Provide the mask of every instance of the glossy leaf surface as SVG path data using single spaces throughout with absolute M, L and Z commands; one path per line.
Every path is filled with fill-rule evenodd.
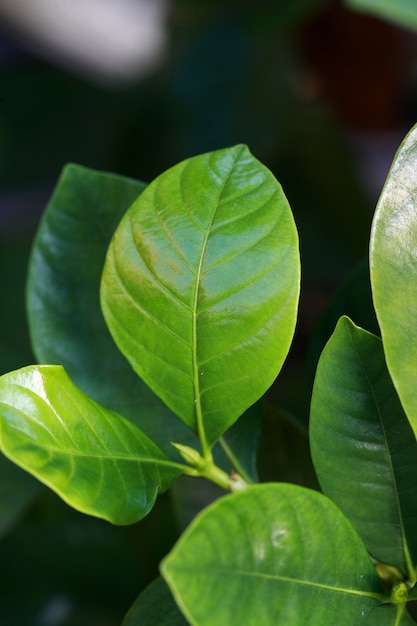
M 241 492 L 218 500 L 195 519 L 162 564 L 162 574 L 167 581 L 181 610 L 193 626 L 216 626 L 220 624 L 254 626 L 318 624 L 359 624 L 362 617 L 364 624 L 382 598 L 380 583 L 364 546 L 354 529 L 332 502 L 319 493 L 289 484 L 263 484 L 250 487 Z
M 169 455 L 178 458 L 169 442 L 178 440 L 193 445 L 189 432 L 138 377 L 115 345 L 107 328 L 101 311 L 99 294 L 101 277 L 106 252 L 115 228 L 130 205 L 145 188 L 145 183 L 71 164 L 65 167 L 42 219 L 33 248 L 28 281 L 28 309 L 33 347 L 40 362 L 63 365 L 71 378 L 79 387 L 101 404 L 131 419 Z
M 322 489 L 340 508 L 356 527 L 371 554 L 378 560 L 395 566 L 415 581 L 415 566 L 417 562 L 417 542 L 415 530 L 415 521 L 417 517 L 417 500 L 415 496 L 415 478 L 417 474 L 417 442 L 402 408 L 386 367 L 381 340 L 354 325 L 348 318 L 341 318 L 320 359 L 313 391 L 310 422 L 310 440 L 313 460 Z
M 201 442 L 210 445 L 251 405 L 267 390 L 277 375 L 287 354 L 294 330 L 299 290 L 299 260 L 297 234 L 289 206 L 280 186 L 271 173 L 242 145 L 189 159 L 173 167 L 151 183 L 129 210 L 117 230 L 107 257 L 102 286 L 102 304 L 107 322 L 116 342 L 135 370 L 190 428 L 199 433 Z
M 408 28 L 417 29 L 417 6 L 414 0 L 344 0 L 351 8 L 370 13 L 398 24 L 403 27 Z
M 371 282 L 375 307 L 381 331 L 388 368 L 402 403 L 415 433 L 417 434 L 417 387 L 415 383 L 417 376 L 417 328 L 416 321 L 417 299 L 417 257 L 415 253 L 417 243 L 417 126 L 407 136 L 396 155 L 378 204 L 374 218 L 371 235 L 370 258 Z
M 121 626 L 188 626 L 187 622 L 178 608 L 166 583 L 162 578 L 158 577 L 140 594 L 125 617 Z
M 141 519 L 152 508 L 158 491 L 166 489 L 179 470 L 170 466 L 165 456 L 156 445 L 127 420 L 97 404 L 74 385 L 60 366 L 31 366 L 6 374 L 0 378 L 0 448 L 8 458 L 32 474 L 55 491 L 69 504 L 80 511 L 103 518 L 117 524 L 129 524 Z

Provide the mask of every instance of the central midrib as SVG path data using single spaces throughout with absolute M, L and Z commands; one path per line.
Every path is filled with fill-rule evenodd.
M 210 452 L 210 447 L 207 442 L 203 419 L 201 403 L 198 360 L 197 349 L 197 309 L 202 271 L 208 245 L 208 241 L 219 203 L 220 198 L 233 170 L 237 158 L 235 158 L 232 166 L 219 187 L 217 199 L 214 205 L 211 217 L 207 226 L 201 250 L 196 274 L 195 289 L 192 310 L 192 343 L 193 365 L 194 395 L 196 414 L 197 430 L 202 450 L 203 456 L 209 456 Z

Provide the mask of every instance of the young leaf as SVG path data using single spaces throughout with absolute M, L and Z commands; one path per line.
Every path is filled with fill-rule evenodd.
M 297 233 L 288 203 L 279 184 L 271 173 L 251 155 L 245 146 L 235 146 L 189 159 L 173 167 L 151 183 L 129 210 L 118 227 L 108 253 L 102 281 L 102 305 L 106 320 L 116 342 L 135 370 L 184 422 L 199 435 L 203 448 L 208 447 L 251 405 L 267 390 L 277 375 L 287 354 L 294 331 L 299 289 L 299 259 Z
M 371 234 L 370 257 L 371 282 L 375 307 L 380 327 L 388 368 L 406 413 L 414 430 L 417 435 L 417 387 L 415 383 L 417 375 L 417 336 L 416 313 L 417 291 L 417 257 L 415 253 L 417 242 L 417 179 L 415 175 L 417 164 L 417 126 L 411 130 L 398 151 L 388 176 L 375 213 Z
M 348 521 L 331 501 L 321 494 L 294 485 L 273 483 L 251 486 L 241 492 L 221 498 L 202 512 L 190 525 L 171 552 L 162 563 L 162 573 L 183 613 L 193 626 L 217 626 L 222 623 L 231 626 L 269 626 L 274 623 L 295 626 L 303 624 L 358 624 L 366 619 L 383 598 L 383 593 L 373 565 L 360 538 Z
M 74 383 L 101 404 L 131 419 L 170 456 L 178 458 L 169 441 L 182 441 L 189 445 L 195 445 L 195 440 L 190 439 L 191 432 L 171 414 L 163 402 L 140 380 L 116 346 L 107 328 L 101 311 L 99 295 L 101 276 L 107 249 L 116 226 L 130 205 L 142 192 L 145 187 L 144 183 L 112 174 L 92 170 L 70 163 L 64 169 L 42 219 L 32 251 L 27 292 L 28 312 L 33 347 L 40 362 L 63 365 Z
M 158 577 L 140 594 L 128 612 L 123 621 L 121 626 L 188 626 L 187 622 L 178 608 L 167 585 L 163 579 Z
M 322 489 L 336 503 L 357 529 L 371 554 L 379 561 L 395 566 L 407 575 L 413 583 L 416 578 L 415 567 L 417 563 L 417 539 L 415 531 L 415 521 L 417 517 L 417 501 L 414 495 L 417 470 L 417 442 L 402 408 L 386 367 L 381 340 L 354 325 L 348 318 L 341 318 L 319 361 L 312 397 L 310 424 L 310 439 L 313 460 Z
M 0 377 L 0 450 L 11 460 L 50 487 L 72 506 L 81 511 L 110 521 L 115 524 L 131 524 L 144 517 L 152 507 L 158 492 L 167 488 L 180 469 L 169 462 L 159 448 L 131 423 L 113 412 L 103 408 L 77 388 L 60 366 L 30 366 Z

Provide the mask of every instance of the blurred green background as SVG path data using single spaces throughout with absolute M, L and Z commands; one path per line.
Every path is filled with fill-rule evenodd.
M 318 319 L 342 279 L 366 256 L 370 225 L 376 200 L 399 142 L 417 119 L 417 39 L 413 29 L 356 11 L 335 0 L 240 0 L 174 0 L 160 3 L 161 52 L 148 67 L 120 77 L 120 70 L 101 71 L 66 59 L 64 64 L 54 48 L 44 49 L 41 36 L 35 37 L 7 12 L 7 1 L 1 1 L 0 14 L 0 374 L 34 361 L 31 353 L 24 307 L 24 285 L 30 246 L 43 209 L 64 164 L 69 161 L 149 181 L 174 163 L 191 155 L 237 143 L 247 143 L 254 154 L 274 172 L 288 196 L 299 231 L 303 270 L 303 285 L 298 328 L 294 345 L 283 371 L 269 395 L 270 402 L 293 414 L 299 422 L 307 424 L 309 386 L 302 370 L 308 344 Z M 77 513 L 3 461 L 0 486 L 0 625 L 9 626 L 116 626 L 141 588 L 156 576 L 159 559 L 168 551 L 179 531 L 171 499 L 165 495 L 148 518 L 132 528 L 116 528 Z M 278 461 L 267 476 L 279 481 L 281 468 Z

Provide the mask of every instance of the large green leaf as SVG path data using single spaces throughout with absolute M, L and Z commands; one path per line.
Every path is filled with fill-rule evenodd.
M 415 583 L 415 567 L 417 563 L 417 538 L 415 530 L 417 515 L 417 500 L 415 496 L 417 468 L 417 442 L 402 408 L 386 367 L 381 339 L 355 326 L 348 318 L 341 318 L 319 361 L 311 404 L 310 435 L 312 457 L 322 489 L 340 508 L 356 527 L 371 554 L 378 560 L 396 566 Z
M 64 169 L 42 219 L 34 244 L 29 271 L 27 300 L 32 342 L 39 362 L 63 365 L 71 378 L 79 387 L 101 404 L 122 414 L 132 420 L 172 457 L 177 455 L 169 442 L 175 439 L 193 445 L 188 430 L 138 377 L 115 345 L 107 328 L 101 311 L 99 294 L 101 275 L 108 246 L 116 226 L 130 205 L 146 187 L 144 183 L 112 174 L 92 170 L 70 163 Z
M 417 244 L 417 125 L 408 134 L 396 155 L 377 206 L 372 227 L 370 247 L 370 260 L 371 282 L 375 307 L 383 341 L 388 368 L 405 410 L 415 433 L 417 434 L 417 329 L 416 318 L 417 296 L 417 257 L 415 253 Z
M 140 594 L 125 617 L 121 626 L 188 626 L 187 622 L 178 608 L 167 585 L 163 579 L 158 577 Z
M 203 511 L 191 524 L 162 564 L 162 573 L 169 585 L 180 608 L 193 626 L 217 626 L 222 623 L 231 626 L 269 626 L 273 624 L 284 624 L 288 626 L 335 624 L 350 626 L 365 621 L 384 596 L 373 565 L 360 538 L 347 520 L 332 502 L 321 494 L 295 485 L 270 483 L 252 486 L 238 493 L 222 498 Z
M 294 331 L 299 289 L 299 260 L 297 234 L 288 203 L 279 184 L 270 172 L 252 156 L 245 146 L 237 146 L 188 159 L 167 171 L 150 184 L 126 214 L 116 232 L 107 256 L 102 285 L 102 305 L 108 325 L 119 347 L 137 372 L 189 427 L 199 434 L 203 447 L 209 446 L 251 405 L 266 391 L 277 375 L 287 354 Z
M 406 28 L 417 29 L 417 5 L 415 0 L 345 0 L 345 3 L 351 8 L 370 13 L 398 24 Z
M 116 524 L 129 524 L 141 519 L 152 507 L 158 492 L 167 488 L 174 477 L 180 473 L 179 469 L 169 462 L 160 449 L 130 422 L 113 412 L 103 408 L 77 388 L 60 366 L 29 366 L 0 377 L 0 449 L 6 456 L 50 487 L 68 503 L 80 511 L 106 519 Z

